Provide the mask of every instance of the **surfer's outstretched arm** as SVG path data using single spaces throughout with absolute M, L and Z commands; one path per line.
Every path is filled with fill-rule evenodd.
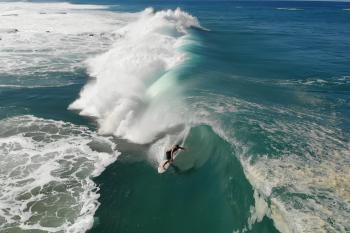
M 175 153 L 180 149 L 181 150 L 185 150 L 185 148 L 178 145 L 175 145 L 171 150 L 171 161 L 175 160 L 174 159 Z

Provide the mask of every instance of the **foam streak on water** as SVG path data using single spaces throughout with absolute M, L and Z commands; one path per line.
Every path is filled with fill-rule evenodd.
M 0 183 L 1 187 L 0 194 L 0 232 L 20 232 L 26 229 L 39 230 L 50 232 L 84 232 L 93 225 L 93 216 L 99 204 L 97 200 L 99 196 L 97 192 L 99 188 L 92 182 L 91 178 L 98 175 L 111 163 L 116 160 L 119 153 L 113 150 L 115 145 L 106 138 L 98 136 L 86 128 L 63 122 L 43 119 L 30 116 L 23 116 L 0 120 Z

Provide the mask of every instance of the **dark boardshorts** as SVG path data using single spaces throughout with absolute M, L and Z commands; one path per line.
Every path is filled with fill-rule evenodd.
M 166 151 L 166 158 L 167 160 L 171 160 L 171 151 Z

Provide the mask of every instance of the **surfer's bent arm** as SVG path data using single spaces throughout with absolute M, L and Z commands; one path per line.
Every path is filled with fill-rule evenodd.
M 175 154 L 179 149 L 184 150 L 185 150 L 185 148 L 180 146 L 176 145 L 176 147 L 172 148 L 171 153 L 171 161 L 175 160 L 174 159 L 174 156 Z

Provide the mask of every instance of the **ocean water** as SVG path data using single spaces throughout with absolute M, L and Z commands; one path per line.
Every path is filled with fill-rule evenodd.
M 68 2 L 0 2 L 0 233 L 36 232 L 106 233 L 117 232 L 192 232 L 350 232 L 350 226 L 350 69 L 350 3 L 324 2 L 279 2 L 161 1 L 141 2 L 80 0 Z M 187 150 L 179 154 L 172 167 L 164 174 L 157 174 L 158 164 L 163 160 L 165 150 L 176 143 L 184 145 Z

